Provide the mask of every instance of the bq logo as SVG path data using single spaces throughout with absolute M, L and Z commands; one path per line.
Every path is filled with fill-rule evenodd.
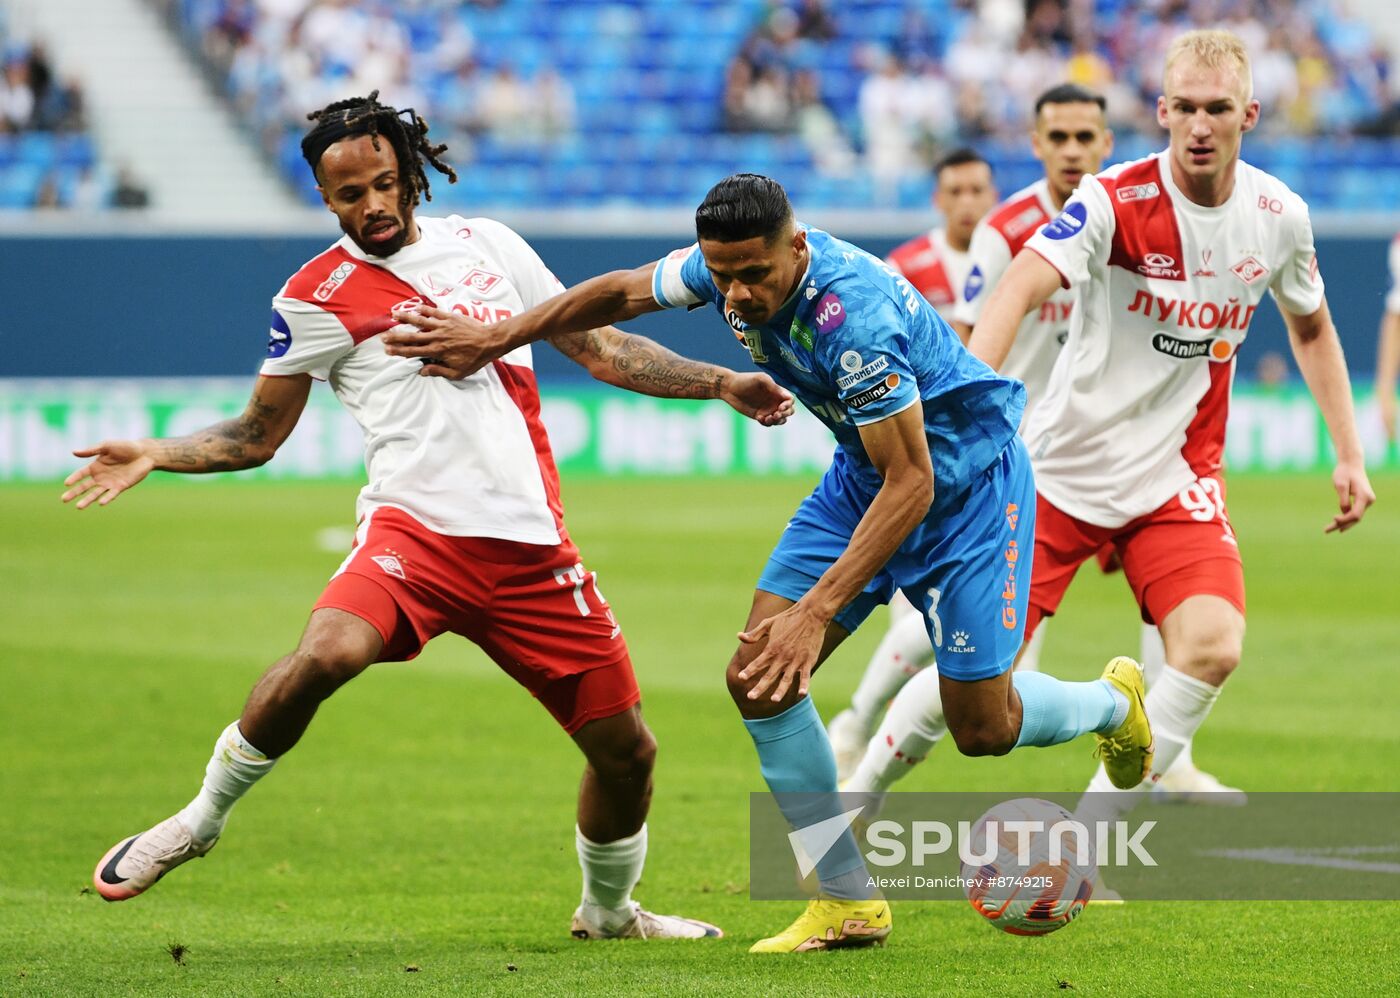
M 338 266 L 324 282 L 314 291 L 313 296 L 316 300 L 324 302 L 330 299 L 356 268 L 355 264 L 346 262 Z

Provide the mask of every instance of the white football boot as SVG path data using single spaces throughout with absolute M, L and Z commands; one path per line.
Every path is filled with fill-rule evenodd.
M 100 860 L 93 873 L 93 883 L 99 894 L 107 901 L 125 900 L 143 893 L 169 871 L 189 860 L 199 858 L 208 853 L 218 841 L 217 837 L 207 842 L 196 841 L 184 824 L 172 816 L 147 831 L 117 843 Z
M 1170 767 L 1151 788 L 1152 799 L 1160 802 L 1197 804 L 1233 807 L 1244 806 L 1247 802 L 1247 794 L 1241 789 L 1225 785 L 1215 776 L 1183 761 Z
M 608 929 L 590 920 L 582 906 L 574 913 L 571 925 L 571 935 L 577 939 L 688 939 L 721 938 L 724 934 L 719 927 L 699 920 L 671 915 L 658 915 L 642 909 L 639 903 L 631 901 L 632 917 L 617 929 Z

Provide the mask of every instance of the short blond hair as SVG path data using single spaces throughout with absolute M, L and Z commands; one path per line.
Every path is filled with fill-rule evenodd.
M 1228 68 L 1236 71 L 1244 88 L 1246 101 L 1253 98 L 1252 72 L 1249 58 L 1242 40 L 1233 33 L 1222 30 L 1194 30 L 1181 35 L 1174 39 L 1167 50 L 1163 72 L 1164 92 L 1166 79 L 1175 63 L 1183 57 L 1188 57 L 1201 66 L 1212 69 Z

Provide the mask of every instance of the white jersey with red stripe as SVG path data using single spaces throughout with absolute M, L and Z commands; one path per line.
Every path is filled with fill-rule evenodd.
M 1386 298 L 1386 308 L 1388 312 L 1400 314 L 1400 234 L 1397 234 L 1390 244 L 1389 255 L 1390 288 Z
M 359 517 L 382 505 L 402 509 L 437 533 L 553 545 L 561 541 L 562 514 L 557 473 L 542 422 L 530 347 L 520 347 L 462 381 L 420 376 L 421 362 L 387 355 L 379 335 L 396 324 L 389 313 L 401 304 L 426 303 L 489 323 L 523 311 L 559 293 L 563 288 L 521 236 L 490 218 L 416 217 L 420 238 L 386 258 L 367 256 L 347 236 L 302 267 L 273 300 L 271 343 L 261 373 L 272 377 L 305 373 L 327 381 L 364 431 L 368 482 L 358 498 Z
M 1115 528 L 1153 510 L 1199 478 L 1215 474 L 1222 464 L 1229 398 L 1237 350 L 1267 289 L 1288 312 L 1306 316 L 1320 308 L 1324 295 L 1306 203 L 1278 179 L 1241 161 L 1237 167 L 1233 194 L 1222 206 L 1204 207 L 1189 201 L 1174 184 L 1165 152 L 1085 178 L 1061 215 L 1031 238 L 1026 246 L 1048 260 L 1079 293 L 1065 355 L 1025 431 L 1041 494 L 1056 507 L 1087 523 Z
M 1056 215 L 1046 179 L 1042 178 L 1003 201 L 984 217 L 975 229 L 970 248 L 971 266 L 953 317 L 966 325 L 975 327 L 987 299 L 1015 256 L 1033 234 Z M 1021 380 L 1026 386 L 1027 403 L 1021 426 L 1028 426 L 1030 414 L 1043 398 L 1053 368 L 1066 341 L 1076 293 L 1074 289 L 1060 289 L 1022 321 L 1014 343 L 998 373 Z
M 914 287 L 945 320 L 952 320 L 952 307 L 957 303 L 971 266 L 970 253 L 955 249 L 947 241 L 946 230 L 936 228 L 897 247 L 886 257 L 886 262 L 909 281 Z

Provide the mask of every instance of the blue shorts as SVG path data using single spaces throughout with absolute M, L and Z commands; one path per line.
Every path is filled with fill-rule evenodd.
M 939 673 L 954 680 L 971 681 L 994 677 L 1010 669 L 1021 646 L 1031 578 L 1036 498 L 1029 456 L 1018 436 L 1007 445 L 997 462 L 981 473 L 962 495 L 937 503 L 860 595 L 837 614 L 834 621 L 851 634 L 877 606 L 888 602 L 898 588 L 921 610 L 936 654 Z M 853 483 L 840 454 L 816 489 L 802 502 L 781 537 L 759 579 L 756 588 L 797 602 L 843 552 L 870 501 Z

